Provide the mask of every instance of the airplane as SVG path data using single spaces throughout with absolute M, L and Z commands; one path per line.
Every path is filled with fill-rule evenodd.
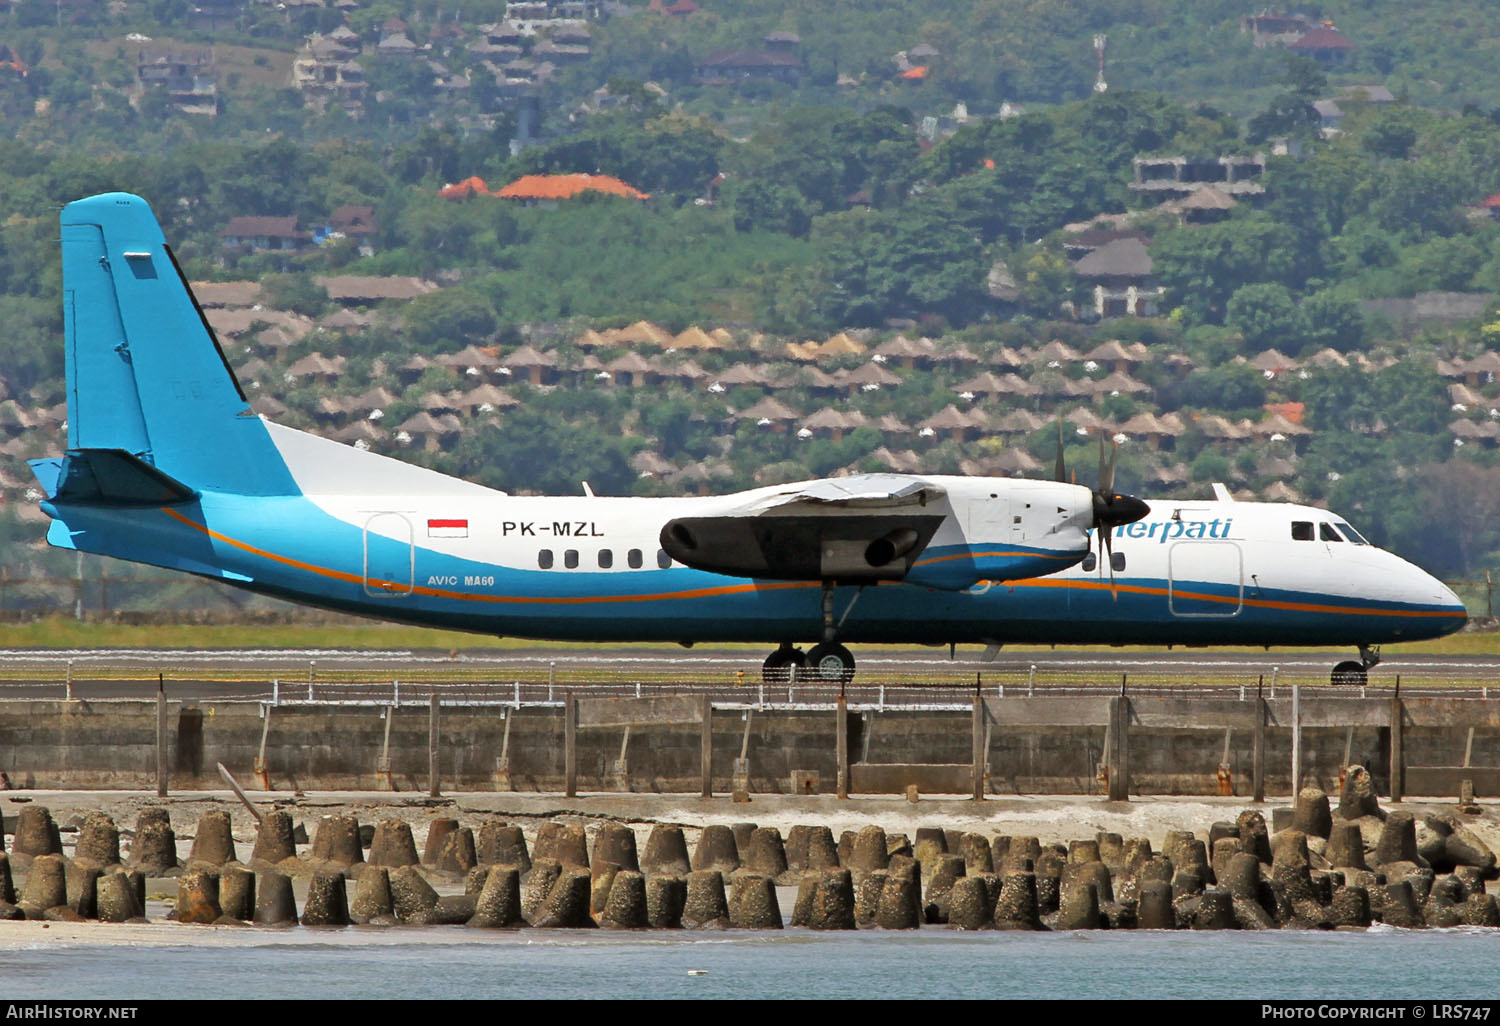
M 296 602 L 412 624 L 529 638 L 598 642 L 764 642 L 778 644 L 762 664 L 765 679 L 847 682 L 856 665 L 846 643 L 1007 644 L 1355 645 L 1362 657 L 1335 667 L 1335 682 L 1362 681 L 1383 643 L 1442 636 L 1465 624 L 1465 608 L 1451 591 L 1416 566 L 1365 542 L 1345 520 L 1313 507 L 1226 501 L 1145 501 L 1114 492 L 1112 454 L 1095 489 L 1067 482 L 1060 444 L 1055 480 L 873 474 L 770 486 L 718 497 L 652 498 L 515 496 L 282 426 L 254 414 L 147 203 L 136 195 L 107 193 L 71 202 L 61 214 L 69 446 L 61 457 L 33 460 L 51 545 L 174 569 Z

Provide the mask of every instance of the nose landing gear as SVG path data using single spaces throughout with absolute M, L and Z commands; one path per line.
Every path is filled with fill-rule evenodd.
M 1359 645 L 1360 660 L 1347 660 L 1339 662 L 1333 669 L 1330 678 L 1330 683 L 1335 686 L 1355 686 L 1364 687 L 1368 682 L 1368 669 L 1381 662 L 1378 646 Z

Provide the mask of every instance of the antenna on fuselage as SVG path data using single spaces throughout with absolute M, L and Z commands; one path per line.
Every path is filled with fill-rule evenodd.
M 589 484 L 585 479 L 581 483 L 585 495 L 590 498 L 594 498 L 595 496 Z
M 1213 482 L 1211 486 L 1216 500 L 1222 502 L 1232 502 L 1236 501 L 1223 482 Z

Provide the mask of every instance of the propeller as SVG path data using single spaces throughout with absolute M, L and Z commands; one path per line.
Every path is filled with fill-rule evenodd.
M 1092 494 L 1092 528 L 1096 531 L 1099 541 L 1099 557 L 1101 561 L 1108 559 L 1112 598 L 1117 601 L 1112 554 L 1112 532 L 1114 528 L 1140 520 L 1150 513 L 1149 506 L 1139 498 L 1114 492 L 1113 486 L 1118 444 L 1112 440 L 1107 460 L 1104 445 L 1102 432 L 1099 436 L 1099 484 Z M 1062 417 L 1058 418 L 1058 446 L 1055 467 L 1056 478 L 1060 483 L 1067 480 L 1063 448 L 1063 434 Z

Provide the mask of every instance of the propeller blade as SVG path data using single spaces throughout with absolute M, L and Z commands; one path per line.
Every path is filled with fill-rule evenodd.
M 1063 424 L 1061 414 L 1057 421 L 1057 432 L 1058 436 L 1055 466 L 1055 480 L 1059 483 L 1067 482 L 1064 453 Z
M 1110 587 L 1113 602 L 1118 602 L 1118 595 L 1112 557 L 1112 526 L 1106 525 L 1101 528 L 1101 546 L 1103 553 L 1106 553 L 1109 561 Z

